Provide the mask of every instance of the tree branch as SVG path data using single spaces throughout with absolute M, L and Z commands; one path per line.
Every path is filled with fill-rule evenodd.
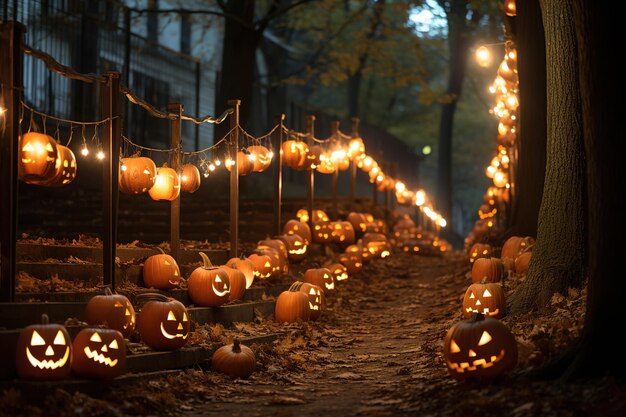
M 314 0 L 299 0 L 280 9 L 276 7 L 277 2 L 273 2 L 272 6 L 266 15 L 256 23 L 257 29 L 260 33 L 269 25 L 270 21 L 288 12 L 294 8 L 313 1 Z

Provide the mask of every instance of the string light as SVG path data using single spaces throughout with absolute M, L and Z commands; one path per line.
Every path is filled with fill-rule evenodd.
M 89 151 L 87 147 L 86 146 L 83 146 L 82 150 L 81 148 L 81 155 L 85 157 L 89 155 Z
M 96 156 L 99 160 L 103 160 L 105 157 L 105 155 L 103 151 L 101 150 L 99 150 Z
M 4 115 L 4 113 L 8 110 L 5 107 L 1 106 L 0 107 L 0 115 Z
M 489 50 L 486 46 L 482 46 L 478 48 L 477 47 L 475 55 L 476 59 L 476 60 L 479 66 L 483 67 L 487 67 L 491 62 L 491 54 Z

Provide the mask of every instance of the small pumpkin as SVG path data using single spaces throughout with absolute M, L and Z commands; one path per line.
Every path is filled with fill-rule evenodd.
M 57 144 L 57 154 L 54 171 L 48 179 L 36 182 L 31 180 L 32 183 L 44 186 L 54 187 L 58 187 L 66 185 L 70 183 L 75 179 L 77 171 L 77 162 L 74 153 L 67 147 Z
M 504 316 L 506 305 L 506 299 L 504 291 L 501 285 L 496 283 L 483 282 L 478 283 L 474 283 L 469 286 L 464 296 L 463 303 L 463 313 L 466 318 L 470 318 L 475 313 L 479 313 L 487 317 L 498 319 Z
M 269 256 L 270 260 L 272 271 L 269 278 L 275 278 L 280 276 L 283 272 L 287 272 L 288 268 L 288 263 L 287 258 L 283 256 L 281 252 L 277 250 L 272 248 L 267 247 L 258 249 L 254 252 L 264 255 Z
M 331 221 L 313 221 L 313 241 L 317 243 L 327 244 L 333 242 L 333 227 Z
M 257 145 L 259 146 L 250 146 L 246 149 L 252 157 L 253 161 L 253 172 L 261 172 L 266 170 L 270 166 L 272 158 L 269 149 L 264 146 Z
M 493 282 L 500 282 L 504 277 L 504 267 L 500 259 L 496 258 L 477 258 L 473 264 L 472 269 L 471 276 L 474 283 L 482 281 Z
M 323 151 L 321 147 L 317 145 L 313 145 L 308 147 L 306 151 L 306 157 L 307 169 L 315 169 L 320 164 Z
M 18 176 L 20 180 L 29 183 L 35 183 L 48 180 L 55 175 L 55 165 L 57 158 L 57 143 L 53 138 L 45 134 L 34 132 L 30 132 L 20 135 L 18 149 Z
M 369 223 L 363 213 L 350 212 L 347 217 L 347 221 L 351 223 L 354 230 L 362 233 L 366 232 L 368 223 Z
M 230 295 L 230 283 L 228 275 L 225 270 L 218 267 L 214 267 L 206 254 L 200 252 L 199 254 L 203 261 L 203 266 L 196 268 L 191 274 L 187 281 L 188 294 L 195 305 L 207 307 L 218 307 L 227 302 Z
M 23 379 L 40 380 L 56 380 L 65 379 L 70 376 L 72 359 L 71 350 L 71 339 L 65 327 L 57 324 L 50 324 L 48 316 L 44 313 L 41 317 L 41 324 L 27 326 L 20 332 L 16 347 L 16 368 L 18 376 Z
M 289 235 L 281 235 L 276 238 L 280 240 L 285 244 L 288 254 L 288 259 L 293 262 L 300 262 L 306 258 L 308 248 L 308 244 L 306 240 L 298 234 L 293 234 Z
M 180 276 L 180 269 L 173 257 L 165 253 L 161 248 L 157 247 L 160 252 L 160 254 L 149 256 L 144 263 L 142 273 L 144 283 L 146 287 L 164 290 L 176 288 L 179 286 L 181 277 Z
M 515 339 L 507 327 L 501 321 L 491 318 L 486 318 L 481 314 L 475 314 L 471 319 L 458 322 L 448 331 L 444 341 L 444 356 L 449 373 L 458 380 L 476 379 L 481 380 L 492 380 L 510 371 L 515 367 L 518 357 L 517 345 Z
M 298 168 L 304 166 L 306 159 L 306 149 L 309 149 L 304 142 L 299 142 L 291 140 L 286 140 L 282 145 L 283 161 L 284 165 L 293 168 Z
M 219 267 L 224 270 L 227 274 L 229 279 L 230 285 L 230 292 L 228 300 L 231 301 L 240 300 L 242 299 L 246 289 L 246 278 L 244 274 L 241 270 L 235 269 L 224 265 Z
M 524 237 L 512 236 L 505 242 L 502 248 L 501 253 L 501 258 L 505 259 L 506 258 L 512 259 L 514 261 L 520 255 L 525 252 L 534 245 L 535 241 L 532 237 L 528 236 Z
M 148 192 L 151 198 L 157 201 L 161 200 L 172 201 L 178 198 L 180 194 L 180 178 L 178 174 L 175 170 L 164 165 L 157 170 L 155 182 Z
M 514 266 L 515 268 L 515 272 L 519 274 L 526 274 L 528 270 L 530 261 L 532 256 L 532 251 L 527 251 L 529 252 L 525 252 L 518 256 L 515 260 Z
M 355 241 L 355 231 L 351 223 L 347 221 L 341 221 L 339 222 L 333 222 L 332 225 L 333 230 L 332 235 L 333 241 L 337 243 L 344 244 L 353 244 Z
M 136 321 L 134 309 L 128 298 L 123 295 L 112 293 L 109 287 L 105 287 L 105 294 L 92 297 L 86 305 L 85 314 L 85 319 L 87 323 L 93 326 L 98 325 L 105 325 L 111 329 L 121 332 L 124 337 L 129 337 L 134 330 Z
M 245 288 L 248 289 L 252 284 L 254 280 L 254 265 L 248 259 L 244 258 L 230 258 L 226 264 L 228 267 L 242 271 L 244 275 L 246 280 L 246 284 Z
M 181 179 L 181 192 L 193 193 L 198 190 L 201 184 L 201 178 L 200 173 L 198 169 L 195 165 L 191 164 L 186 164 L 182 166 Z
M 157 170 L 156 166 L 152 159 L 145 157 L 130 157 L 120 159 L 120 166 L 118 183 L 120 192 L 128 194 L 138 194 L 143 193 L 151 189 L 154 185 L 156 180 Z
M 476 243 L 471 247 L 470 252 L 470 258 L 469 256 L 470 263 L 474 263 L 476 259 L 483 258 L 488 258 L 493 256 L 493 249 L 490 245 L 486 244 Z
M 245 345 L 241 344 L 239 340 L 235 339 L 232 344 L 226 345 L 221 347 L 213 353 L 211 366 L 214 371 L 231 376 L 246 379 L 256 370 L 256 358 L 254 352 Z
M 182 348 L 187 343 L 190 327 L 190 323 L 187 309 L 182 303 L 176 300 L 165 296 L 161 294 L 142 294 L 136 297 L 149 299 L 142 307 L 138 317 L 138 329 L 144 343 L 155 350 L 174 350 Z
M 297 281 L 295 284 L 297 290 L 307 295 L 309 302 L 310 320 L 315 321 L 319 318 L 324 308 L 324 300 L 324 290 L 318 286 L 310 283 Z
M 123 374 L 126 372 L 126 348 L 123 335 L 117 330 L 102 328 L 85 328 L 80 331 L 75 338 L 72 344 L 73 357 L 72 362 L 72 370 L 75 375 L 86 378 L 101 379 L 114 378 Z
M 275 308 L 275 318 L 277 322 L 281 323 L 285 322 L 290 323 L 301 321 L 308 321 L 310 317 L 309 299 L 307 295 L 298 290 L 295 282 L 288 290 L 281 293 L 276 301 Z
M 336 263 L 326 266 L 326 267 L 332 274 L 335 281 L 335 282 L 339 282 L 345 280 L 347 280 L 349 276 L 348 273 L 347 267 L 341 263 Z
M 254 276 L 259 279 L 267 279 L 271 277 L 273 271 L 272 260 L 269 256 L 260 254 L 251 254 L 247 259 L 252 263 L 254 270 Z
M 283 233 L 287 235 L 292 235 L 296 234 L 300 236 L 304 241 L 305 245 L 308 245 L 311 241 L 312 237 L 311 235 L 311 231 L 308 224 L 304 222 L 292 219 L 288 221 L 283 228 Z
M 240 150 L 237 154 L 237 169 L 239 176 L 245 176 L 253 171 L 254 167 L 254 163 L 250 155 Z M 234 165 L 234 161 L 232 159 L 225 164 L 228 171 L 231 172 L 231 166 Z
M 305 271 L 305 273 L 303 277 L 304 281 L 318 286 L 322 288 L 327 293 L 335 289 L 335 282 L 332 274 L 330 270 L 326 268 L 313 268 Z

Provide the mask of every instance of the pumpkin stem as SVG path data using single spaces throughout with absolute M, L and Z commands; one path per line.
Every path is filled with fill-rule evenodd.
M 45 325 L 49 324 L 50 320 L 49 321 L 49 316 L 46 314 L 42 314 L 41 317 L 41 324 L 45 324 Z
M 104 292 L 106 296 L 110 296 L 114 294 L 112 292 L 110 286 L 105 286 L 104 288 Z
M 210 269 L 214 268 L 208 256 L 203 252 L 199 252 L 199 254 L 203 261 L 203 268 L 206 269 Z
M 295 292 L 299 291 L 299 290 L 303 283 L 302 281 L 296 281 L 290 286 L 289 291 L 291 292 Z
M 162 248 L 158 246 L 156 246 L 155 249 L 161 253 L 159 254 L 166 254 Z
M 240 353 L 241 351 L 240 342 L 238 339 L 234 339 L 233 342 L 233 346 L 232 351 L 235 353 Z

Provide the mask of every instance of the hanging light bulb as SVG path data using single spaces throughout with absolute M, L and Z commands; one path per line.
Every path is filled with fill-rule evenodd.
M 505 0 L 504 5 L 504 11 L 507 16 L 514 17 L 516 16 L 516 1 L 514 0 Z
M 415 194 L 415 203 L 417 206 L 421 206 L 425 203 L 426 199 L 426 195 L 424 191 L 425 190 L 417 190 Z
M 489 50 L 486 46 L 482 46 L 478 48 L 477 47 L 475 54 L 476 60 L 479 66 L 483 67 L 487 67 L 491 62 L 491 54 Z
M 105 157 L 105 155 L 103 151 L 101 150 L 99 150 L 96 156 L 99 160 L 103 160 Z
M 81 154 L 84 156 L 88 156 L 89 155 L 89 151 L 87 147 L 86 146 L 85 144 L 81 150 Z

